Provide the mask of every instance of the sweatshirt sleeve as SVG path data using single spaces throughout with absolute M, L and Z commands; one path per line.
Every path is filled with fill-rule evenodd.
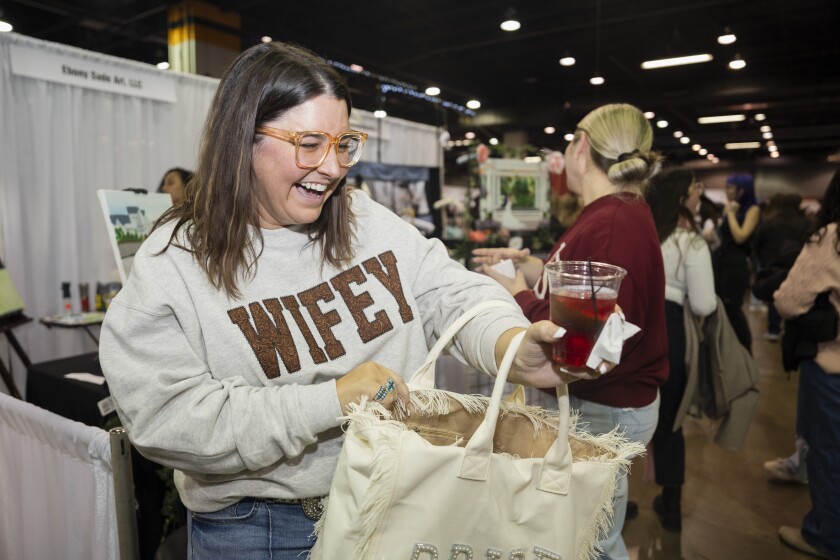
M 174 266 L 166 255 L 150 256 L 148 252 L 135 258 L 129 282 L 110 306 L 101 332 L 100 361 L 119 414 L 134 445 L 146 456 L 161 463 L 184 471 L 211 474 L 231 474 L 247 470 L 256 470 L 272 465 L 282 458 L 298 456 L 308 446 L 316 442 L 319 433 L 337 425 L 341 410 L 334 381 L 311 385 L 253 386 L 234 374 L 221 380 L 214 378 L 204 358 L 203 341 L 196 311 L 190 306 L 191 300 Z
M 838 256 L 834 248 L 834 243 L 836 239 L 836 230 L 831 227 L 819 241 L 806 243 L 784 281 L 774 295 L 774 304 L 783 318 L 790 319 L 803 314 L 810 310 L 819 294 L 831 288 L 836 288 L 839 284 Z
M 485 276 L 467 270 L 460 264 L 451 258 L 441 241 L 420 238 L 417 249 L 418 254 L 422 255 L 412 287 L 423 321 L 424 329 L 429 347 L 438 339 L 445 329 L 471 308 L 480 303 L 491 300 L 502 300 L 511 304 L 511 308 L 499 308 L 486 311 L 467 323 L 455 337 L 455 344 L 450 347 L 450 352 L 485 373 L 496 376 L 495 344 L 503 333 L 512 328 L 527 328 L 530 324 L 518 308 L 509 293 L 496 282 Z

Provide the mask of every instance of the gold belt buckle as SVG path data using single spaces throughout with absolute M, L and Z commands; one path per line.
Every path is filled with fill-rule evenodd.
M 323 513 L 324 508 L 321 502 L 322 498 L 318 497 L 301 498 L 301 504 L 304 514 L 311 520 L 315 521 L 319 520 Z

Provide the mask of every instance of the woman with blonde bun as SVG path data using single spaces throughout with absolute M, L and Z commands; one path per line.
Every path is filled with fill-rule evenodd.
M 643 196 L 648 181 L 660 168 L 661 156 L 652 150 L 653 131 L 639 108 L 626 104 L 610 104 L 595 109 L 581 120 L 565 153 L 567 179 L 570 190 L 582 197 L 584 208 L 577 220 L 558 241 L 547 262 L 564 260 L 602 262 L 620 266 L 628 271 L 618 295 L 618 304 L 628 320 L 641 328 L 641 332 L 625 341 L 620 361 L 612 370 L 599 366 L 599 370 L 573 371 L 582 379 L 569 385 L 572 407 L 580 410 L 582 423 L 594 433 L 606 433 L 617 427 L 630 439 L 648 444 L 658 423 L 659 388 L 668 377 L 668 363 L 664 305 L 665 277 L 659 239 L 650 210 Z M 483 266 L 482 271 L 509 290 L 532 322 L 550 318 L 547 280 L 543 274 L 544 262 L 529 255 L 528 250 L 498 249 L 476 249 L 473 261 Z M 626 511 L 628 488 L 627 478 L 623 475 L 618 481 L 614 501 L 614 523 L 605 539 L 600 542 L 604 559 L 627 559 L 628 554 L 621 536 Z M 513 280 L 497 273 L 488 266 L 508 257 L 517 264 L 517 275 Z

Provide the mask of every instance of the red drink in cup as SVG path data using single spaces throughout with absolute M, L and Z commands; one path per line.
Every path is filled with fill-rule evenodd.
M 627 272 L 622 268 L 602 263 L 583 261 L 560 261 L 547 264 L 550 293 L 550 313 L 552 322 L 567 330 L 565 335 L 554 343 L 552 357 L 555 362 L 572 367 L 583 368 L 605 323 L 615 307 L 621 281 Z

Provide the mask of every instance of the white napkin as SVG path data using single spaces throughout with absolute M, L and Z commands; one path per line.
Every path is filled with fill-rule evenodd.
M 592 369 L 596 369 L 601 362 L 605 360 L 614 364 L 619 364 L 624 341 L 641 331 L 639 327 L 625 320 L 624 315 L 614 312 L 609 317 L 586 362 L 586 366 Z
M 489 267 L 491 269 L 509 278 L 516 278 L 516 270 L 514 265 L 511 259 L 505 259 Z

